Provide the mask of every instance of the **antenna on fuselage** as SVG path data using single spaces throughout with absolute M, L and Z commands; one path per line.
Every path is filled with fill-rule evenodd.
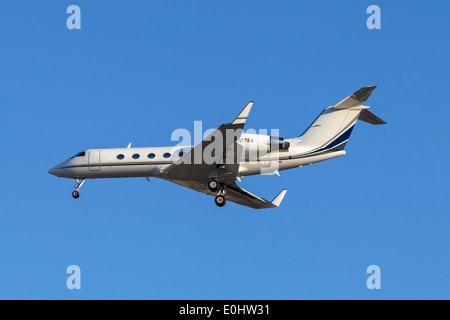
M 131 148 L 131 144 L 133 143 L 129 143 L 127 147 L 127 148 Z

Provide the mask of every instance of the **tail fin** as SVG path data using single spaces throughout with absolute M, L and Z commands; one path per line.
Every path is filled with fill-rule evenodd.
M 362 88 L 338 103 L 325 109 L 307 130 L 298 138 L 292 139 L 294 143 L 297 142 L 303 146 L 311 148 L 311 151 L 340 150 L 344 149 L 356 122 L 360 120 L 373 124 L 385 124 L 386 122 L 376 116 L 368 110 L 369 106 L 364 106 L 364 104 L 376 87 L 370 86 Z

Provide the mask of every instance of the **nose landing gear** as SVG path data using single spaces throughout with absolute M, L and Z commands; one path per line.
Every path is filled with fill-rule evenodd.
M 85 181 L 85 179 L 84 179 L 80 182 L 78 178 L 77 181 L 77 182 L 75 186 L 74 186 L 76 190 L 72 192 L 72 194 L 73 198 L 78 199 L 80 195 L 79 192 L 79 190 L 84 183 Z

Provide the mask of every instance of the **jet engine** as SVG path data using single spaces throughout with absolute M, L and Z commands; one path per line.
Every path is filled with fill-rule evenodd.
M 284 141 L 284 138 L 271 136 L 267 135 L 251 134 L 243 133 L 240 138 L 239 144 L 243 146 L 246 160 L 255 160 L 259 157 L 263 156 L 272 152 L 277 152 L 281 150 L 288 150 L 290 146 L 290 142 Z

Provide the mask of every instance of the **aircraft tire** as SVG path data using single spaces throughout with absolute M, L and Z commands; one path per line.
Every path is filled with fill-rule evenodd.
M 218 190 L 219 186 L 218 182 L 215 180 L 210 180 L 208 184 L 208 189 L 209 187 L 210 191 L 214 192 Z
M 215 201 L 216 205 L 220 207 L 222 207 L 226 204 L 226 200 L 224 196 L 218 195 L 220 196 L 216 196 Z

